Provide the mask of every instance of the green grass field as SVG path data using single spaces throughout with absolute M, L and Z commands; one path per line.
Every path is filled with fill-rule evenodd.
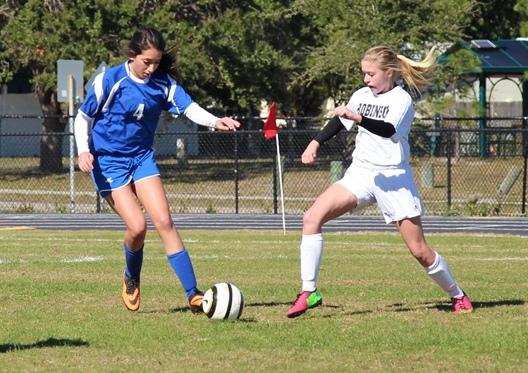
M 142 309 L 137 313 L 129 313 L 120 302 L 120 283 L 123 269 L 122 232 L 10 230 L 0 230 L 0 371 L 69 371 L 258 372 L 397 372 L 474 371 L 483 372 L 528 372 L 528 238 L 511 236 L 429 235 L 429 241 L 449 262 L 456 278 L 474 300 L 475 313 L 453 316 L 448 298 L 428 277 L 407 251 L 397 234 L 327 234 L 319 287 L 324 299 L 324 305 L 295 320 L 286 319 L 285 313 L 296 294 L 299 284 L 299 234 L 273 231 L 182 231 L 203 291 L 215 282 L 228 281 L 240 287 L 244 294 L 246 305 L 241 319 L 235 322 L 214 321 L 187 312 L 185 296 L 165 259 L 157 234 L 148 233 L 142 279 Z

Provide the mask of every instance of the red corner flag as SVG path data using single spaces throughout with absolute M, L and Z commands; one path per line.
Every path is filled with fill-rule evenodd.
M 276 123 L 276 106 L 275 102 L 272 102 L 272 103 L 269 110 L 269 114 L 267 119 L 263 127 L 264 137 L 268 140 L 272 139 L 278 133 L 278 129 Z

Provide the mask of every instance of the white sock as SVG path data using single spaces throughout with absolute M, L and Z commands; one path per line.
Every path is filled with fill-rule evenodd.
M 447 263 L 439 254 L 435 252 L 436 256 L 433 264 L 425 269 L 427 273 L 442 289 L 448 293 L 449 297 L 458 297 L 463 295 L 463 291 L 461 289 L 454 280 Z
M 302 287 L 302 291 L 314 291 L 316 288 L 316 284 L 318 277 L 322 255 L 323 249 L 323 238 L 321 233 L 317 234 L 311 235 L 303 235 L 300 247 L 301 273 Z

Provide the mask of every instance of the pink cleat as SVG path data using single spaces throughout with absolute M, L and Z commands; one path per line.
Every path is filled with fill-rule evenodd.
M 314 308 L 322 304 L 322 297 L 320 293 L 316 290 L 312 291 L 313 292 L 308 291 L 304 291 L 298 294 L 296 300 L 290 308 L 287 313 L 287 318 L 294 318 L 303 314 L 310 308 Z
M 466 313 L 470 313 L 473 311 L 473 307 L 470 299 L 464 292 L 463 295 L 464 296 L 453 298 L 452 297 L 453 311 L 455 314 Z

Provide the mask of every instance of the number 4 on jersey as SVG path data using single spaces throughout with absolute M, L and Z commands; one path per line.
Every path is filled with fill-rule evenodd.
M 139 104 L 136 110 L 133 115 L 138 121 L 142 119 L 143 115 L 144 108 L 144 104 Z

